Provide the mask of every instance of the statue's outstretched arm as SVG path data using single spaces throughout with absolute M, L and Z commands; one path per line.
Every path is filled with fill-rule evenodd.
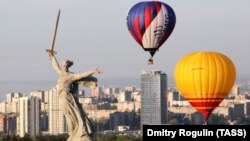
M 90 76 L 94 74 L 98 74 L 102 72 L 98 69 L 100 68 L 97 68 L 83 73 L 74 74 L 74 80 L 79 80 Z
M 61 70 L 61 69 L 55 56 L 53 52 L 48 52 L 49 58 L 51 62 L 53 67 L 58 74 L 60 74 Z

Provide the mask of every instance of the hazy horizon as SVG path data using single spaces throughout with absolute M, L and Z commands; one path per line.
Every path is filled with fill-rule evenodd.
M 0 86 L 4 89 L 0 89 L 0 102 L 6 98 L 6 94 L 14 92 L 19 92 L 23 94 L 28 94 L 33 91 L 39 90 L 46 91 L 51 89 L 56 85 L 56 81 L 58 80 L 37 80 L 27 81 L 23 80 L 25 81 L 10 81 L 0 82 Z M 109 80 L 105 80 L 99 79 L 98 81 L 98 85 L 101 86 L 113 87 L 122 89 L 126 87 L 127 86 L 135 86 L 140 89 L 141 82 L 140 81 L 140 76 L 139 74 L 138 78 L 129 78 L 121 80 L 115 80 L 113 79 Z M 168 87 L 175 87 L 174 81 L 173 78 L 168 78 Z M 240 79 L 235 82 L 244 82 L 248 80 L 249 82 L 250 78 L 242 78 Z M 88 88 L 84 88 L 85 91 L 90 94 L 90 90 Z
M 47 80 L 37 81 L 34 80 L 30 81 L 7 81 L 3 83 L 1 81 L 0 84 L 3 89 L 0 89 L 0 102 L 6 98 L 6 94 L 14 92 L 16 92 L 24 94 L 28 94 L 33 91 L 39 90 L 46 91 L 52 89 L 56 84 L 56 80 Z M 116 80 L 98 80 L 98 85 L 101 86 L 113 87 L 122 89 L 127 86 L 135 86 L 138 88 L 140 88 L 140 75 L 137 80 L 135 78 L 135 80 L 128 78 L 130 79 Z M 90 93 L 90 89 L 86 88 L 83 89 L 88 93 Z M 112 85 L 112 82 L 116 82 L 114 83 Z

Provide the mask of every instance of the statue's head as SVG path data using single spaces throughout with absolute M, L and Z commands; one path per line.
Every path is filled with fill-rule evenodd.
M 69 67 L 71 67 L 73 64 L 73 62 L 69 60 L 64 60 L 62 63 L 62 68 L 66 71 L 68 71 Z

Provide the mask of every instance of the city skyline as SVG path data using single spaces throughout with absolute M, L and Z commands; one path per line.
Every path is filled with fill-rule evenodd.
M 105 134 L 112 130 L 112 134 L 126 131 L 138 134 L 141 126 L 140 121 L 144 124 L 164 124 L 165 114 L 167 115 L 167 123 L 172 125 L 181 124 L 195 124 L 200 125 L 203 123 L 204 117 L 196 111 L 194 107 L 189 104 L 176 88 L 168 89 L 168 93 L 166 96 L 167 78 L 166 74 L 160 71 L 146 71 L 141 74 L 142 89 L 140 90 L 135 87 L 128 86 L 123 90 L 115 90 L 111 88 L 101 88 L 102 94 L 90 97 L 80 96 L 79 101 L 85 109 L 89 116 L 94 122 L 97 129 Z M 41 133 L 51 134 L 52 135 L 64 132 L 59 126 L 65 124 L 60 118 L 59 102 L 56 98 L 55 89 L 48 91 L 38 91 L 32 92 L 27 95 L 23 95 L 19 93 L 11 93 L 6 96 L 6 101 L 0 102 L 1 106 L 0 113 L 0 133 L 15 133 L 20 136 L 23 136 L 27 132 L 31 137 Z M 232 125 L 245 124 L 249 124 L 250 106 L 250 98 L 249 91 L 241 93 L 239 85 L 234 85 L 230 93 L 213 112 L 208 120 L 209 124 L 228 124 Z M 38 132 L 31 132 L 34 131 L 39 128 Z M 35 117 L 40 117 L 40 120 L 39 120 Z M 80 90 L 79 94 L 83 92 Z M 35 130 L 28 130 L 32 128 Z M 40 116 L 36 115 L 39 113 Z
M 104 72 L 97 78 L 100 85 L 128 85 L 137 85 L 139 88 L 141 70 L 163 70 L 168 76 L 170 84 L 174 86 L 173 75 L 175 65 L 181 57 L 193 51 L 210 50 L 221 52 L 225 54 L 232 59 L 236 66 L 237 72 L 237 81 L 244 78 L 249 78 L 250 67 L 247 61 L 249 58 L 248 52 L 250 51 L 248 47 L 249 43 L 250 31 L 247 30 L 250 23 L 250 10 L 249 8 L 250 2 L 246 0 L 233 1 L 231 0 L 212 1 L 201 2 L 197 0 L 183 1 L 164 1 L 174 9 L 177 19 L 175 28 L 172 34 L 156 54 L 154 58 L 154 66 L 147 66 L 148 53 L 144 52 L 136 42 L 132 38 L 127 30 L 126 23 L 127 11 L 136 3 L 140 0 L 130 1 L 92 1 L 87 3 L 83 1 L 76 1 L 72 2 L 64 0 L 48 1 L 50 0 L 36 1 L 27 0 L 21 1 L 16 0 L 2 2 L 0 6 L 1 27 L 0 38 L 0 61 L 1 67 L 0 72 L 1 100 L 7 93 L 16 92 L 27 93 L 36 89 L 47 90 L 52 89 L 56 83 L 57 77 L 52 68 L 45 51 L 50 45 L 56 16 L 58 9 L 61 9 L 61 17 L 58 30 L 58 34 L 55 46 L 60 62 L 65 58 L 75 61 L 71 71 L 76 72 L 81 72 L 98 67 Z M 92 60 L 88 62 L 85 60 Z

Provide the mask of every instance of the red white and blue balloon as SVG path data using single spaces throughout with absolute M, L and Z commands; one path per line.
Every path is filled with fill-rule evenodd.
M 175 26 L 176 20 L 175 14 L 173 10 L 170 6 L 165 3 L 156 1 L 149 1 L 145 2 L 140 2 L 136 4 L 132 7 L 128 13 L 127 20 L 127 26 L 129 31 L 134 38 L 141 46 L 145 51 L 149 51 L 152 57 L 153 57 L 155 53 L 168 38 L 171 34 Z

